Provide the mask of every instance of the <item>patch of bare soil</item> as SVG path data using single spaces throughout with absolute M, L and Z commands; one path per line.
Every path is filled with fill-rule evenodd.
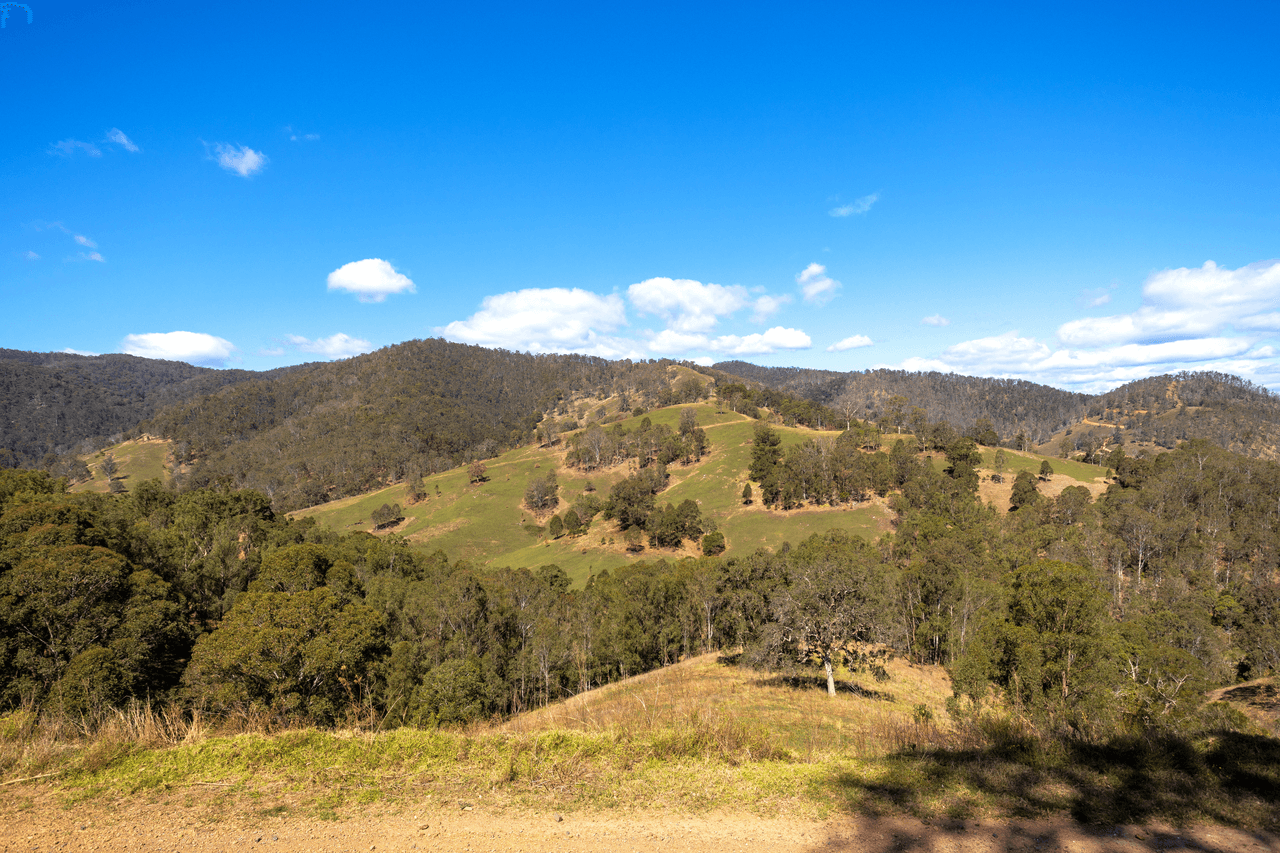
M 339 820 L 222 810 L 216 796 L 207 801 L 128 801 L 62 806 L 54 790 L 33 785 L 0 798 L 0 851 L 229 851 L 302 851 L 306 853 L 349 851 L 524 851 L 528 853 L 555 851 L 747 851 L 751 853 L 807 853 L 813 851 L 988 853 L 999 851 L 1069 851 L 1073 853 L 1165 851 L 1174 849 L 1214 853 L 1280 850 L 1280 835 L 1221 827 L 1086 827 L 1064 818 L 1020 822 L 968 821 L 925 823 L 912 818 L 850 817 L 816 821 L 717 811 L 694 815 L 648 811 L 543 813 L 510 809 L 492 810 L 480 804 L 423 802 L 390 814 L 371 810 Z

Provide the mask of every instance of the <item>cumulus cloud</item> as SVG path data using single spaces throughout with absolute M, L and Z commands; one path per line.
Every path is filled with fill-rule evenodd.
M 921 324 L 939 327 L 944 327 L 950 325 L 950 320 L 940 315 L 936 314 L 935 315 L 927 316 L 921 319 Z
M 127 151 L 135 153 L 140 151 L 139 147 L 129 139 L 129 137 L 117 128 L 112 127 L 106 134 L 107 141 L 117 144 L 125 148 Z
M 834 208 L 829 211 L 829 216 L 840 218 L 867 213 L 878 199 L 879 193 L 873 193 L 869 195 L 861 197 L 852 203 Z
M 311 340 L 305 337 L 291 334 L 287 336 L 288 343 L 299 351 L 320 355 L 331 360 L 346 358 L 372 351 L 373 347 L 369 341 L 349 336 L 344 333 L 337 333 L 328 337 Z
M 839 282 L 826 275 L 826 267 L 817 263 L 811 263 L 795 277 L 803 295 L 804 300 L 811 303 L 824 304 L 834 297 L 841 286 Z
M 610 337 L 609 333 L 626 324 L 625 306 L 621 296 L 614 294 L 603 296 L 577 288 L 531 288 L 485 297 L 480 310 L 466 320 L 453 322 L 439 330 L 444 337 L 461 342 L 535 352 L 575 352 L 613 358 L 634 358 L 643 353 L 631 342 Z
M 328 290 L 341 290 L 356 294 L 359 301 L 370 303 L 382 302 L 390 294 L 405 292 L 416 292 L 414 283 L 407 277 L 399 272 L 387 261 L 377 258 L 372 258 L 349 263 L 330 273 L 327 278 Z
M 1272 346 L 1261 346 L 1243 337 L 1209 337 L 1157 343 L 1131 343 L 1093 349 L 1054 349 L 1044 342 L 1012 332 L 963 342 L 945 348 L 938 357 L 916 357 L 907 359 L 897 366 L 904 370 L 951 372 L 972 375 L 1025 378 L 1034 381 L 1091 392 L 1100 392 L 1135 379 L 1187 369 L 1214 369 L 1246 376 L 1263 374 L 1274 362 Z
M 763 332 L 740 337 L 735 335 L 720 336 L 711 342 L 711 349 L 729 354 L 742 355 L 769 354 L 781 350 L 790 350 L 805 349 L 811 347 L 811 338 L 801 330 L 778 326 Z
M 683 333 L 704 333 L 713 329 L 720 317 L 731 313 L 748 304 L 749 298 L 746 288 L 736 285 L 705 284 L 691 280 L 656 277 L 630 286 L 627 293 L 630 301 L 641 313 L 658 315 L 666 320 L 670 329 Z
M 1229 329 L 1240 331 L 1280 331 L 1280 260 L 1268 260 L 1247 265 L 1235 270 L 1220 267 L 1208 260 L 1202 267 L 1170 269 L 1152 274 L 1143 286 L 1143 305 L 1133 313 L 1075 320 L 1064 324 L 1058 330 L 1058 339 L 1069 346 L 1104 346 L 1128 343 L 1148 343 L 1214 335 Z
M 221 143 L 214 143 L 213 148 L 213 157 L 221 168 L 247 178 L 261 171 L 269 160 L 263 152 L 254 150 L 246 146 L 239 146 Z
M 851 349 L 872 346 L 874 342 L 869 337 L 860 334 L 856 334 L 831 345 L 827 349 L 828 352 L 841 352 Z
M 183 331 L 135 334 L 127 335 L 122 344 L 122 351 L 128 354 L 146 358 L 180 361 L 203 366 L 223 366 L 235 348 L 231 342 L 211 334 Z
M 101 151 L 94 144 L 73 139 L 67 139 L 54 143 L 49 150 L 49 153 L 67 157 L 73 156 L 78 151 L 82 152 L 91 157 L 102 157 Z
M 770 316 L 792 301 L 791 295 L 773 296 L 765 295 L 757 298 L 753 304 L 753 312 L 751 318 L 753 322 L 762 323 Z

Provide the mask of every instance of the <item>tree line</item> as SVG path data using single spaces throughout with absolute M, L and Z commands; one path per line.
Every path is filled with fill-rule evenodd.
M 594 576 L 579 590 L 557 566 L 491 568 L 411 548 L 399 537 L 338 533 L 277 515 L 260 492 L 212 488 L 173 493 L 152 480 L 127 495 L 68 494 L 64 483 L 37 472 L 0 471 L 0 703 L 10 708 L 25 703 L 80 713 L 144 696 L 219 713 L 260 713 L 284 721 L 336 724 L 366 712 L 398 724 L 435 725 L 516 713 L 704 651 L 740 649 L 749 664 L 817 674 L 832 690 L 876 648 L 950 669 L 956 715 L 996 703 L 1042 725 L 1089 735 L 1136 727 L 1198 725 L 1218 710 L 1203 705 L 1206 688 L 1280 670 L 1280 466 L 1196 441 L 1153 459 L 1125 459 L 1118 480 L 1096 501 L 1081 487 L 1047 498 L 1034 483 L 1007 515 L 977 500 L 961 453 L 940 473 L 924 467 L 888 492 L 895 515 L 893 532 L 871 543 L 837 530 L 748 554 L 643 561 Z M 680 508 L 649 508 L 644 524 L 651 537 L 683 521 Z M 625 488 L 604 502 L 619 524 L 635 509 Z

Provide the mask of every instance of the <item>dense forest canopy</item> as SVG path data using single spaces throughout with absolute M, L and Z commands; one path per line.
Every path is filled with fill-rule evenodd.
M 1207 687 L 1280 672 L 1280 465 L 1231 453 L 1199 440 L 1152 459 L 1121 458 L 1121 477 L 1099 499 L 1074 486 L 1048 498 L 1032 483 L 1014 511 L 1002 516 L 978 498 L 968 439 L 960 438 L 941 472 L 896 447 L 886 488 L 896 515 L 893 531 L 873 544 L 838 530 L 752 553 L 640 562 L 596 575 L 578 589 L 556 565 L 484 568 L 408 546 L 400 537 L 330 531 L 276 514 L 261 493 L 217 487 L 174 492 L 150 480 L 126 495 L 70 494 L 44 472 L 0 470 L 0 706 L 29 704 L 81 713 L 142 696 L 217 713 L 263 712 L 283 721 L 338 724 L 358 706 L 402 724 L 435 725 L 518 712 L 707 650 L 745 648 L 745 660 L 775 669 L 834 673 L 869 665 L 866 650 L 887 649 L 918 663 L 946 665 L 955 683 L 954 714 L 995 707 L 1040 727 L 1091 737 L 1154 727 L 1179 731 L 1241 723 L 1204 704 Z M 752 476 L 768 479 L 788 463 L 762 428 Z M 621 491 L 615 506 L 587 525 L 622 525 Z M 663 534 L 670 508 L 649 520 L 650 535 Z

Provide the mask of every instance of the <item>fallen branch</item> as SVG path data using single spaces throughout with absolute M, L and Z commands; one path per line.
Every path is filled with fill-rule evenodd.
M 53 776 L 59 775 L 65 771 L 60 770 L 28 777 L 18 778 L 0 783 L 0 786 L 5 786 L 18 783 L 36 780 Z

